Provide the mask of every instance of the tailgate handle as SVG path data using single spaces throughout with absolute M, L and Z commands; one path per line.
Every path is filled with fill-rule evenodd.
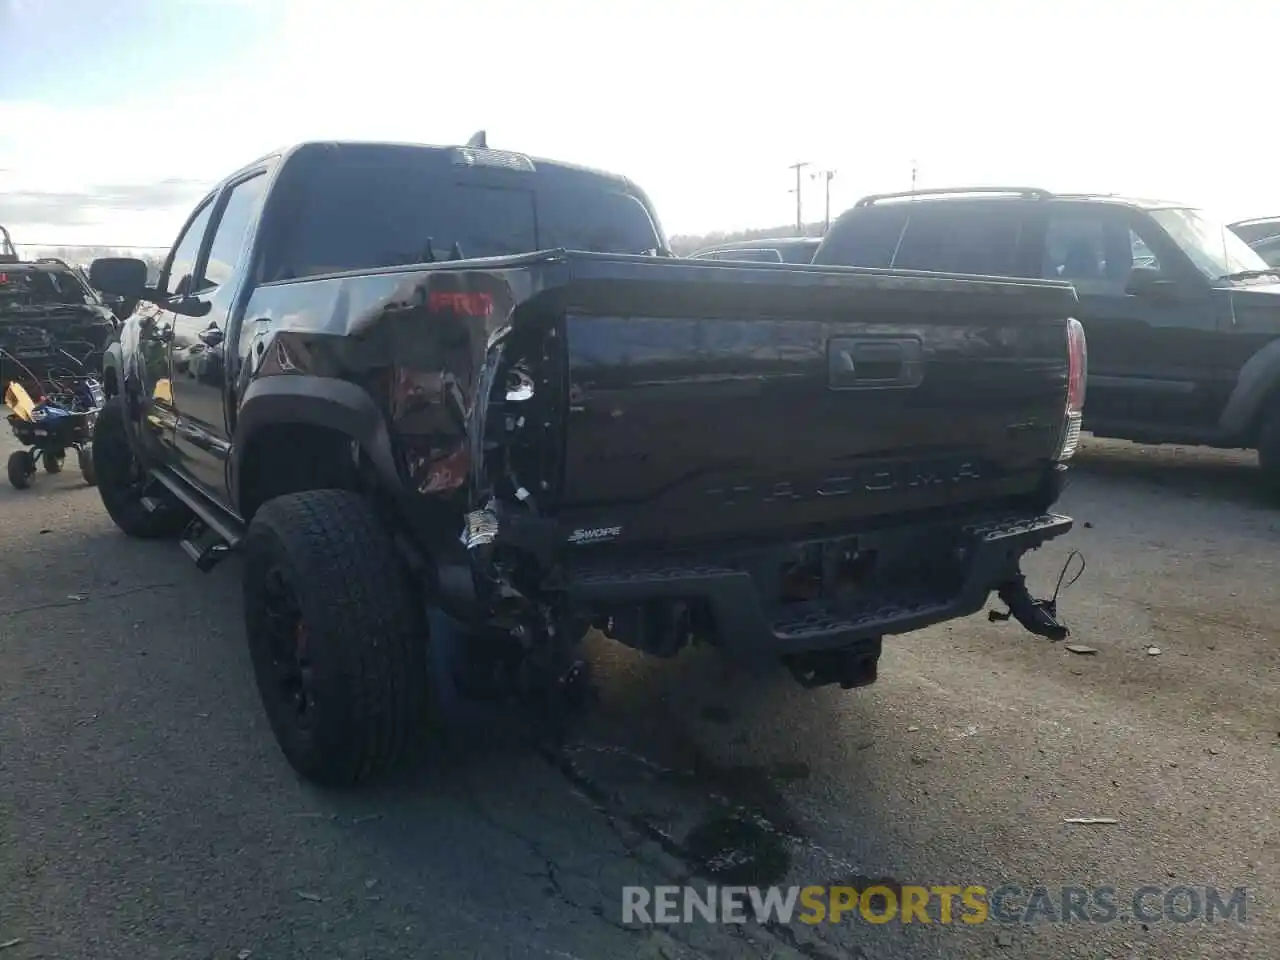
M 828 384 L 831 389 L 900 389 L 917 387 L 923 379 L 922 342 L 916 338 L 862 338 L 838 337 L 828 340 Z

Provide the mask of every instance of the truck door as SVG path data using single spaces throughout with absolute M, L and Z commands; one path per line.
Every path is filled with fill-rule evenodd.
M 153 459 L 171 465 L 174 460 L 174 433 L 177 419 L 173 401 L 171 360 L 170 352 L 175 330 L 176 314 L 164 305 L 143 302 L 137 309 L 138 322 L 135 328 L 126 327 L 125 335 L 130 337 L 135 329 L 138 340 L 136 348 L 125 352 L 138 358 L 136 369 L 126 374 L 137 378 L 137 387 L 144 406 L 141 435 Z M 173 298 L 182 296 L 190 285 L 214 207 L 215 195 L 211 194 L 203 200 L 189 218 L 167 258 L 157 285 Z
M 226 186 L 218 197 L 206 253 L 200 258 L 191 283 L 190 295 L 209 309 L 200 316 L 176 316 L 171 351 L 173 405 L 176 411 L 174 443 L 178 467 L 196 484 L 222 499 L 226 495 L 230 439 L 227 418 L 226 338 L 232 305 L 243 271 L 238 270 L 246 251 L 246 241 L 259 212 L 267 180 L 264 170 L 257 170 Z

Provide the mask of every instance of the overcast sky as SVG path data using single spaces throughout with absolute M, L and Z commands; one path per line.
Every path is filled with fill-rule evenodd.
M 809 0 L 611 0 L 111 0 L 0 0 L 0 218 L 19 239 L 45 243 L 168 244 L 205 185 L 278 145 L 314 136 L 458 143 L 483 126 L 492 145 L 622 171 L 647 188 L 671 234 L 770 225 L 794 219 L 793 161 L 837 169 L 831 196 L 836 212 L 866 192 L 907 188 L 917 159 L 921 184 L 998 183 L 1170 197 L 1209 207 L 1228 218 L 1280 213 L 1280 179 L 1276 172 L 1275 64 L 1280 4 L 1234 0 L 1207 2 L 928 0 L 870 3 Z M 821 186 L 806 180 L 806 220 L 822 216 Z

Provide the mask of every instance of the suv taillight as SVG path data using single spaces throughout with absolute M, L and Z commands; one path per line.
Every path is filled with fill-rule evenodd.
M 1087 381 L 1087 345 L 1084 329 L 1077 319 L 1071 318 L 1067 324 L 1067 341 L 1069 358 L 1066 403 L 1064 419 L 1058 453 L 1056 458 L 1060 463 L 1069 460 L 1078 449 Z

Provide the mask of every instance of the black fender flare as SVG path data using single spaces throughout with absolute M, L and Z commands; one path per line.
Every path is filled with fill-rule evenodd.
M 401 482 L 392 450 L 390 435 L 382 412 L 366 391 L 354 383 L 331 377 L 281 375 L 256 379 L 247 389 L 238 408 L 229 467 L 229 486 L 237 511 L 242 507 L 240 489 L 241 459 L 257 431 L 266 427 L 287 424 L 309 425 L 331 429 L 348 436 L 357 443 L 383 482 L 395 489 Z
M 1220 416 L 1220 427 L 1230 437 L 1247 438 L 1263 405 L 1280 385 L 1280 337 L 1268 343 L 1255 353 L 1242 367 L 1237 377 L 1237 382 Z

